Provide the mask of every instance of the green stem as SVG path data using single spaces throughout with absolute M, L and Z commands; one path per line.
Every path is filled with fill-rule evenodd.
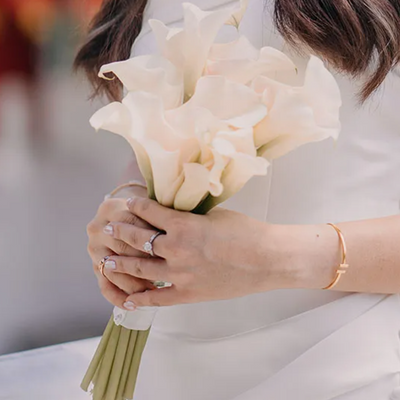
M 114 324 L 113 315 L 109 321 L 99 344 L 97 348 L 94 356 L 90 364 L 81 384 L 82 389 L 87 392 L 89 389 L 90 384 L 93 380 L 105 352 Z
M 210 195 L 209 195 L 191 212 L 194 214 L 201 215 L 205 215 L 218 204 L 216 198 Z
M 121 376 L 117 393 L 116 400 L 123 400 L 123 396 L 128 377 L 129 372 L 133 357 L 136 342 L 138 334 L 138 331 L 133 331 L 129 330 L 130 334 L 129 342 L 127 351 Z
M 105 352 L 102 361 L 101 366 L 96 384 L 94 387 L 93 396 L 93 400 L 103 400 L 109 381 L 112 367 L 116 352 L 121 330 L 121 327 L 114 324 L 112 332 Z
M 122 375 L 124 363 L 127 353 L 130 335 L 130 331 L 122 327 L 120 328 L 120 334 L 113 363 L 111 372 L 105 396 L 105 400 L 116 400 L 116 396 L 118 389 L 119 383 Z
M 124 393 L 124 399 L 128 399 L 132 400 L 134 393 L 138 374 L 142 355 L 147 342 L 148 337 L 150 332 L 150 329 L 146 331 L 139 331 L 138 336 L 134 351 L 132 362 L 130 369 L 126 386 Z

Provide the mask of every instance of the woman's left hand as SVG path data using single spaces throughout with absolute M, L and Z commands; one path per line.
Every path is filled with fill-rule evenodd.
M 154 240 L 154 258 L 142 258 L 113 256 L 109 259 L 114 262 L 114 269 L 111 273 L 124 274 L 152 281 L 162 281 L 172 283 L 171 287 L 134 294 L 127 298 L 124 307 L 129 310 L 144 306 L 167 306 L 186 303 L 193 303 L 234 298 L 269 290 L 282 288 L 286 286 L 287 272 L 281 269 L 280 256 L 270 250 L 277 247 L 273 232 L 273 225 L 263 223 L 241 214 L 223 209 L 216 209 L 204 216 L 168 209 L 151 200 L 138 198 L 128 200 L 128 208 L 135 215 L 165 233 Z M 109 233 L 116 239 L 120 240 L 139 250 L 143 250 L 143 246 L 155 232 L 124 223 L 110 223 Z

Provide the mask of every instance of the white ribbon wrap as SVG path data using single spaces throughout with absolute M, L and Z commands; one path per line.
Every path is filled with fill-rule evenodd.
M 118 326 L 122 326 L 127 329 L 133 330 L 144 331 L 148 330 L 151 326 L 157 313 L 158 309 L 157 307 L 144 307 L 138 308 L 134 311 L 129 311 L 125 310 L 115 307 L 113 312 L 114 318 L 114 323 Z

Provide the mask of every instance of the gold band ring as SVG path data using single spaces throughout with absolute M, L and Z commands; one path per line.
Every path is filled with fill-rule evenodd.
M 104 278 L 108 279 L 104 272 L 105 265 L 106 261 L 111 257 L 109 256 L 107 256 L 103 258 L 99 263 L 98 268 L 101 274 Z

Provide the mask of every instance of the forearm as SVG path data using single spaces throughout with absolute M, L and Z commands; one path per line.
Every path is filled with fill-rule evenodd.
M 334 290 L 353 292 L 388 293 L 400 293 L 400 215 L 378 219 L 336 224 L 342 231 L 346 240 L 348 257 L 347 261 L 350 266 L 337 285 Z M 337 269 L 341 261 L 341 249 L 338 235 L 332 227 L 327 225 L 312 225 L 308 226 L 277 227 L 276 229 L 281 230 L 281 237 L 286 234 L 286 243 L 282 242 L 281 248 L 290 256 L 285 258 L 290 263 L 287 267 L 292 273 L 293 278 L 289 285 L 295 287 L 316 289 L 325 287 L 333 281 Z

